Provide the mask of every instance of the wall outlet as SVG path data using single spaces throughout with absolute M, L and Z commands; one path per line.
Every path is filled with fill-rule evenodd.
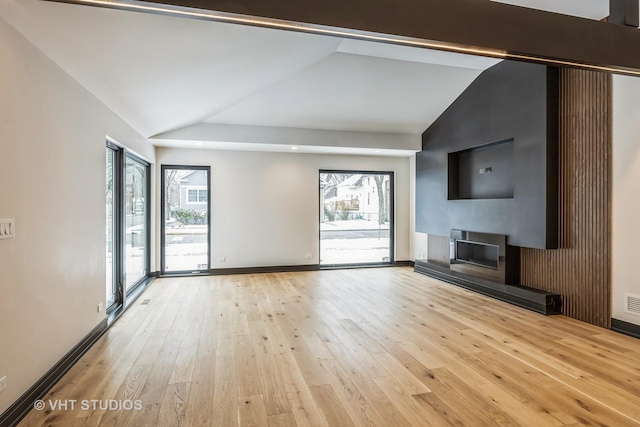
M 225 262 L 226 260 L 226 258 L 224 257 L 219 257 L 218 260 L 218 262 Z
M 0 379 L 0 393 L 4 391 L 6 389 L 7 385 L 7 377 L 5 376 L 1 378 Z
M 0 239 L 6 239 L 15 238 L 15 219 L 0 219 Z
M 306 259 L 313 259 L 313 255 L 311 254 L 306 254 Z
M 103 311 L 103 303 L 99 303 L 97 306 L 97 312 L 99 313 Z

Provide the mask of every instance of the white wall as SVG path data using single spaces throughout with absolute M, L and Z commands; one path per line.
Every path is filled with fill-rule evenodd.
M 410 159 L 410 225 L 410 248 L 411 260 L 414 261 L 417 259 L 426 259 L 428 247 L 427 244 L 428 234 L 416 232 L 415 222 L 416 214 L 415 210 L 416 190 L 416 184 L 415 180 L 416 174 L 416 155 L 412 155 Z
M 613 188 L 612 207 L 613 211 L 612 228 L 612 317 L 624 321 L 640 325 L 640 316 L 625 313 L 625 293 L 640 295 L 640 281 L 638 273 L 638 243 L 640 239 L 640 78 L 614 75 L 613 80 Z
M 0 240 L 0 377 L 7 375 L 8 389 L 0 394 L 0 414 L 10 405 L 102 320 L 106 313 L 97 313 L 97 304 L 105 301 L 105 136 L 109 135 L 154 162 L 154 148 L 0 18 L 0 218 L 16 218 L 17 233 L 15 240 Z
M 201 150 L 158 148 L 156 153 L 157 165 L 211 165 L 212 252 L 211 268 L 229 268 L 312 264 L 318 262 L 319 244 L 319 169 L 338 169 L 395 171 L 396 205 L 396 260 L 410 260 L 410 158 L 349 156 L 318 154 Z M 313 254 L 312 261 L 305 258 L 307 253 Z M 220 256 L 227 260 L 223 263 L 217 261 Z M 160 265 L 159 250 L 156 265 Z

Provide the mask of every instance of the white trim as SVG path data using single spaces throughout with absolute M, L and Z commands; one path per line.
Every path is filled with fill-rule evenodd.
M 114 138 L 108 135 L 106 135 L 106 141 L 107 141 L 123 149 L 127 150 L 128 153 L 132 154 L 142 160 L 150 164 L 148 165 L 150 166 L 154 164 L 147 156 L 142 155 L 138 152 L 130 148 L 126 145 L 121 143 Z

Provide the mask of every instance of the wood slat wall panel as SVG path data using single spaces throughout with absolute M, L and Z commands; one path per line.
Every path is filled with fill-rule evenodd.
M 611 129 L 611 76 L 607 74 L 563 68 L 560 72 L 559 205 L 559 236 L 560 250 L 541 250 L 521 248 L 521 285 L 558 293 L 563 296 L 563 311 L 565 315 L 603 327 L 610 327 L 611 251 L 611 158 L 612 154 Z

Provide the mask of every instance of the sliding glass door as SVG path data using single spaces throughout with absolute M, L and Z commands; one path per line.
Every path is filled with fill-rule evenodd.
M 149 231 L 147 202 L 148 198 L 148 164 L 128 153 L 125 162 L 125 260 L 126 265 L 125 292 L 146 277 L 148 273 L 148 241 Z
M 320 264 L 324 266 L 343 265 L 389 264 L 394 262 L 394 185 L 393 172 L 330 171 L 320 171 Z
M 118 284 L 116 268 L 117 264 L 114 250 L 119 240 L 117 233 L 118 228 L 117 225 L 118 200 L 117 194 L 118 182 L 117 169 L 118 151 L 116 147 L 107 146 L 106 149 L 106 306 L 107 310 L 115 304 L 121 303 L 118 293 Z
M 163 274 L 196 274 L 208 272 L 210 255 L 210 212 L 209 208 L 210 178 L 210 168 L 197 166 L 169 166 L 163 165 L 161 169 L 162 179 L 161 246 L 162 250 L 161 257 L 162 263 L 161 268 Z
M 124 304 L 126 296 L 133 293 L 149 276 L 150 259 L 149 254 L 150 243 L 149 234 L 150 221 L 149 208 L 150 204 L 149 195 L 149 164 L 109 140 L 106 149 L 106 304 L 107 312 L 112 312 Z

